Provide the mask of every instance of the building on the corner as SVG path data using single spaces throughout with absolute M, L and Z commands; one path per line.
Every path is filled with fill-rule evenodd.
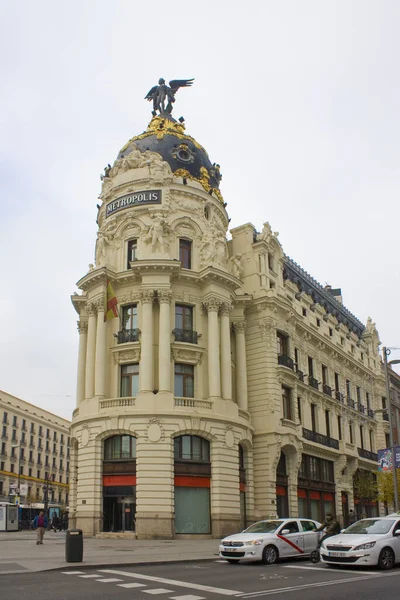
M 17 502 L 22 506 L 43 505 L 46 499 L 49 506 L 65 510 L 68 506 L 70 447 L 70 425 L 69 421 L 3 391 L 0 392 L 0 502 Z
M 72 523 L 90 535 L 103 531 L 133 531 L 141 538 L 199 535 L 224 536 L 261 517 L 290 515 L 321 519 L 331 510 L 345 523 L 349 508 L 356 507 L 359 514 L 379 514 L 376 498 L 357 497 L 356 477 L 377 476 L 377 449 L 384 447 L 388 426 L 381 408 L 385 387 L 377 330 L 370 319 L 365 326 L 342 305 L 341 292 L 321 285 L 284 253 L 277 235 L 266 221 L 260 233 L 249 223 L 230 230 L 231 239 L 227 241 L 229 219 L 219 187 L 221 176 L 219 164 L 212 163 L 203 147 L 186 133 L 183 125 L 166 116 L 155 116 L 144 133 L 131 139 L 121 150 L 113 166 L 105 169 L 97 219 L 96 264 L 76 284 L 82 292 L 71 297 L 78 316 L 79 348 L 76 410 L 72 420 L 70 502 Z

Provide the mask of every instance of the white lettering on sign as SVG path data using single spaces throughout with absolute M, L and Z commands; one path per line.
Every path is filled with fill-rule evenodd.
M 147 190 L 124 196 L 113 201 L 107 204 L 106 209 L 106 218 L 118 211 L 131 207 L 140 205 L 149 204 L 161 204 L 161 190 Z

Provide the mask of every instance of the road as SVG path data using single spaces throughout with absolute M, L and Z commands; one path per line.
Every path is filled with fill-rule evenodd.
M 119 568 L 115 565 L 105 569 L 80 569 L 78 564 L 72 569 L 13 575 L 0 575 L 0 597 L 9 600 L 19 600 L 26 598 L 33 600 L 148 600 L 152 597 L 168 600 L 217 600 L 235 598 L 254 600 L 273 597 L 298 600 L 391 600 L 397 597 L 400 583 L 400 566 L 386 573 L 374 570 L 340 569 L 331 569 L 324 565 L 312 565 L 309 561 L 280 563 L 271 567 L 259 564 L 231 565 L 215 560 L 187 564 L 181 563 Z

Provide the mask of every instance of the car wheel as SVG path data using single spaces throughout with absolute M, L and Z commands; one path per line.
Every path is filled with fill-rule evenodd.
M 378 561 L 378 567 L 383 570 L 387 570 L 393 568 L 395 561 L 395 557 L 394 553 L 392 549 L 388 547 L 386 547 L 381 550 Z
M 263 550 L 262 557 L 262 562 L 265 564 L 272 565 L 276 563 L 279 557 L 279 555 L 278 551 L 276 547 L 272 545 L 268 545 L 270 546 L 266 546 Z
M 239 560 L 231 559 L 226 559 L 229 564 L 238 564 L 239 562 Z

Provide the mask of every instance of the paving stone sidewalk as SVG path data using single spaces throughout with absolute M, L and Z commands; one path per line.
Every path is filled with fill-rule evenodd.
M 217 558 L 219 540 L 214 539 L 198 540 L 151 540 L 84 538 L 83 543 L 83 561 L 78 563 L 67 563 L 65 559 L 65 532 L 54 533 L 53 531 L 46 532 L 43 545 L 36 546 L 36 532 L 32 531 L 28 532 L 0 532 L 0 574 L 13 573 L 36 572 L 54 569 L 79 568 L 98 566 L 119 565 L 148 564 L 159 562 L 172 562 L 196 560 L 211 560 Z

